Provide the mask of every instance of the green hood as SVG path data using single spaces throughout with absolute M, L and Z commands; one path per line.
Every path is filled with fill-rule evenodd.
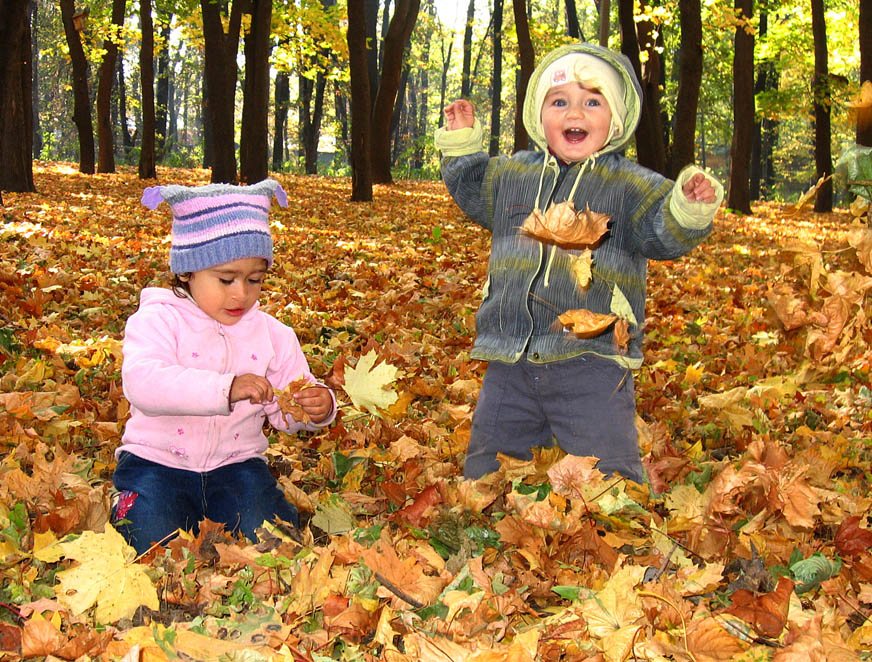
M 535 103 L 535 94 L 542 76 L 549 65 L 560 57 L 575 53 L 585 53 L 595 56 L 611 65 L 620 75 L 624 83 L 624 101 L 627 111 L 624 120 L 624 130 L 621 136 L 613 138 L 598 154 L 616 151 L 623 147 L 631 140 L 640 119 L 642 98 L 642 90 L 628 58 L 622 54 L 594 44 L 584 43 L 577 43 L 558 48 L 547 54 L 535 69 L 529 81 L 526 93 L 523 112 L 524 125 L 531 140 L 547 154 L 548 146 L 542 129 L 541 116 L 541 108 L 532 107 Z

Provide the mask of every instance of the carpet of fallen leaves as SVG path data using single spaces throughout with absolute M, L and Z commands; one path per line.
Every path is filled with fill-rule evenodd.
M 269 465 L 303 515 L 302 539 L 280 528 L 265 527 L 257 544 L 232 539 L 211 523 L 137 559 L 107 524 L 114 457 L 128 407 L 120 390 L 121 333 L 144 285 L 166 283 L 169 212 L 139 206 L 143 184 L 130 169 L 114 175 L 80 176 L 68 163 L 36 167 L 37 194 L 5 194 L 0 214 L 0 509 L 0 657 L 45 657 L 49 659 L 358 661 L 759 660 L 872 660 L 872 416 L 869 233 L 848 211 L 820 215 L 786 205 L 759 204 L 750 218 L 720 212 L 713 237 L 683 260 L 651 264 L 645 366 L 637 377 L 638 425 L 649 485 L 604 479 L 591 460 L 543 450 L 532 462 L 504 461 L 501 471 L 475 484 L 459 475 L 483 365 L 468 358 L 488 251 L 488 235 L 464 219 L 438 182 L 403 182 L 375 189 L 375 203 L 353 205 L 346 179 L 279 176 L 291 202 L 273 213 L 277 257 L 261 297 L 264 308 L 295 328 L 315 374 L 334 383 L 342 408 L 338 422 L 322 434 L 272 435 Z M 344 371 L 377 354 L 397 398 L 377 416 L 351 402 L 341 388 Z M 206 170 L 160 170 L 162 183 L 207 183 Z

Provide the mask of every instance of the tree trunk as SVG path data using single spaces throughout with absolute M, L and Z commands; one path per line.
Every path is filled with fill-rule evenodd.
M 208 95 L 206 105 L 207 120 L 210 126 L 211 144 L 213 160 L 211 182 L 237 183 L 234 116 L 237 75 L 236 59 L 238 51 L 241 20 L 241 0 L 233 0 L 229 17 L 227 34 L 223 30 L 221 6 L 212 0 L 201 0 L 205 49 L 205 81 Z
M 659 104 L 660 88 L 661 59 L 654 43 L 652 25 L 647 21 L 636 22 L 633 9 L 634 5 L 633 0 L 619 0 L 618 7 L 621 30 L 621 50 L 630 60 L 643 89 L 643 99 L 639 126 L 635 134 L 637 161 L 642 165 L 662 174 L 666 174 L 666 158 Z M 640 54 L 643 50 L 647 52 L 648 58 L 643 68 L 640 62 Z
M 461 90 L 460 94 L 461 98 L 468 99 L 471 91 L 470 72 L 471 66 L 472 44 L 473 25 L 475 16 L 475 0 L 469 0 L 467 10 L 467 14 L 464 32 L 463 47 L 463 53 L 461 79 Z
M 404 53 L 416 21 L 420 5 L 420 0 L 397 0 L 394 12 L 384 44 L 384 63 L 377 95 L 373 104 L 372 115 L 371 141 L 370 145 L 373 182 L 387 184 L 392 182 L 390 167 L 390 122 L 396 100 L 403 67 Z
M 860 64 L 860 83 L 867 81 L 872 81 L 872 32 L 869 28 L 872 23 L 872 0 L 859 0 L 859 19 L 858 23 Z M 867 107 L 859 110 L 857 115 L 856 144 L 872 147 L 872 107 Z
M 370 145 L 371 111 L 370 88 L 367 57 L 366 16 L 366 9 L 362 2 L 348 2 L 348 22 L 347 37 L 349 52 L 349 61 L 351 96 L 351 147 L 352 189 L 351 202 L 372 202 L 372 174 Z
M 751 200 L 760 200 L 762 192 L 762 184 L 765 158 L 764 153 L 763 127 L 764 127 L 765 118 L 755 119 L 751 154 L 749 191 Z M 760 94 L 771 88 L 771 81 L 773 65 L 771 61 L 767 59 L 759 64 L 754 89 L 755 98 Z M 762 40 L 768 32 L 768 12 L 762 11 L 758 23 L 758 34 Z
M 448 73 L 451 61 L 451 54 L 453 47 L 453 39 L 451 39 L 448 44 L 447 54 L 444 45 L 444 39 L 441 49 L 443 57 L 442 61 L 440 85 L 440 97 L 438 127 L 442 127 L 444 122 L 444 113 L 441 111 L 446 107 L 447 83 Z
M 245 38 L 244 48 L 245 58 L 245 77 L 243 85 L 243 102 L 240 144 L 240 178 L 243 183 L 253 184 L 266 179 L 268 175 L 268 133 L 270 32 L 272 12 L 272 0 L 252 0 L 252 11 L 249 31 Z
M 316 81 L 311 81 L 301 75 L 299 83 L 300 91 L 299 117 L 300 123 L 300 142 L 305 174 L 317 174 L 318 156 L 318 148 L 320 137 L 320 128 L 323 115 L 323 105 L 326 86 L 326 78 L 323 71 L 319 70 L 316 75 Z
M 157 15 L 162 25 L 160 33 L 163 46 L 160 50 L 157 61 L 156 80 L 156 139 L 156 151 L 158 160 L 162 160 L 166 154 L 166 145 L 168 130 L 169 95 L 170 81 L 170 56 L 169 45 L 171 30 L 172 14 L 164 16 L 160 11 Z
M 669 171 L 669 176 L 673 178 L 686 166 L 695 162 L 695 141 L 698 101 L 701 85 L 703 66 L 702 30 L 700 0 L 679 0 L 680 20 L 680 29 L 679 80 L 674 118 L 674 128 Z
M 32 34 L 31 43 L 32 80 L 31 84 L 32 95 L 32 112 L 33 158 L 38 159 L 42 156 L 43 142 L 42 133 L 40 125 L 39 112 L 40 95 L 39 94 L 39 43 L 38 26 L 39 6 L 37 2 L 32 2 L 31 30 Z
M 23 192 L 35 191 L 32 172 L 32 156 L 33 128 L 32 105 L 31 32 L 30 26 L 31 14 L 31 3 L 18 0 L 0 0 L 0 13 L 3 17 L 0 27 L 0 190 Z
M 567 25 L 567 35 L 579 41 L 585 41 L 580 27 L 575 0 L 565 0 L 565 5 Z
M 126 83 L 124 77 L 123 58 L 118 58 L 116 64 L 116 70 L 118 89 L 118 113 L 125 161 L 126 163 L 131 149 L 133 146 L 133 140 L 127 124 L 127 115 L 128 111 L 127 104 Z
M 338 149 L 334 156 L 334 166 L 344 157 L 344 162 L 350 166 L 352 163 L 352 152 L 350 138 L 347 96 L 343 87 L 339 82 L 334 82 L 334 105 L 337 122 L 339 126 L 342 158 Z
M 610 4 L 610 0 L 601 0 L 598 4 L 600 17 L 599 34 L 599 45 L 606 47 L 608 46 L 608 38 L 610 31 L 610 15 L 611 9 Z
M 493 63 L 490 135 L 488 151 L 490 156 L 496 156 L 499 152 L 499 141 L 501 129 L 502 96 L 502 33 L 504 0 L 494 0 L 493 15 L 494 32 L 493 37 Z
M 142 112 L 143 119 L 141 148 L 138 169 L 139 179 L 156 179 L 155 138 L 155 107 L 154 84 L 154 39 L 151 0 L 141 0 L 140 9 L 141 39 L 140 58 L 141 82 Z
M 80 154 L 79 159 L 79 171 L 86 174 L 95 174 L 95 147 L 93 129 L 91 117 L 91 104 L 88 89 L 88 65 L 79 35 L 73 24 L 74 0 L 60 0 L 61 14 L 73 69 L 72 79 L 74 98 L 73 119 L 77 128 Z
M 825 18 L 824 0 L 811 0 L 815 71 L 813 87 L 814 96 L 815 136 L 815 152 L 816 174 L 818 178 L 828 178 L 832 173 L 831 134 L 831 114 L 830 110 L 831 100 Z M 827 179 L 817 192 L 814 208 L 816 212 L 832 212 L 833 196 L 832 179 Z
M 98 142 L 98 166 L 97 171 L 101 173 L 115 173 L 114 146 L 114 139 L 111 115 L 112 90 L 115 77 L 118 45 L 111 36 L 102 43 L 105 54 L 99 70 L 97 98 L 96 104 L 97 110 Z M 117 27 L 120 35 L 125 16 L 125 0 L 112 0 L 112 25 Z
M 730 153 L 730 170 L 727 203 L 729 208 L 744 214 L 751 214 L 749 169 L 755 111 L 753 69 L 754 37 L 746 31 L 746 22 L 750 22 L 753 12 L 753 0 L 735 0 L 735 7 L 739 21 L 736 28 L 734 43 L 733 76 L 733 95 L 734 99 L 733 120 L 733 135 Z
M 274 97 L 275 108 L 274 115 L 273 147 L 272 154 L 272 170 L 281 171 L 284 163 L 287 128 L 287 117 L 290 98 L 289 73 L 285 71 L 279 71 L 276 77 Z
M 378 15 L 380 2 L 377 0 L 362 0 L 364 4 L 365 17 L 366 21 L 365 27 L 366 41 L 366 50 L 370 96 L 370 100 L 375 100 L 378 91 L 380 66 L 379 63 L 379 45 L 381 42 L 378 37 L 377 30 Z
M 523 108 L 529 80 L 535 67 L 535 55 L 530 35 L 525 0 L 513 0 L 513 7 L 519 51 L 519 74 L 516 80 L 516 99 L 514 123 L 514 137 L 513 152 L 527 149 L 529 145 L 529 138 L 523 124 Z

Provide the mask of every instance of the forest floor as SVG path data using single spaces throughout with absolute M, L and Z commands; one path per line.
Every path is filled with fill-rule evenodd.
M 115 451 L 128 409 L 120 384 L 121 333 L 144 285 L 167 284 L 169 208 L 149 211 L 139 203 L 144 185 L 130 168 L 113 175 L 80 175 L 72 164 L 35 164 L 36 194 L 5 193 L 0 215 L 0 560 L 0 658 L 167 660 L 518 660 L 872 660 L 872 389 L 870 232 L 846 210 L 824 215 L 782 204 L 756 204 L 751 217 L 719 212 L 713 236 L 683 259 L 650 264 L 645 367 L 636 375 L 637 421 L 649 484 L 604 479 L 591 460 L 543 450 L 530 462 L 508 460 L 485 481 L 463 481 L 460 471 L 484 364 L 469 359 L 490 239 L 460 213 L 439 182 L 404 182 L 376 187 L 373 204 L 351 204 L 349 180 L 279 175 L 290 205 L 272 210 L 276 257 L 265 284 L 261 306 L 296 330 L 315 375 L 335 385 L 342 410 L 336 423 L 321 434 L 271 434 L 268 463 L 305 521 L 301 542 L 283 528 L 265 527 L 257 544 L 232 539 L 210 524 L 137 558 L 108 524 Z M 362 394 L 342 387 L 350 372 L 388 406 L 374 415 L 360 406 Z M 160 183 L 207 184 L 208 171 L 159 169 Z M 384 367 L 368 373 L 357 362 L 377 355 Z

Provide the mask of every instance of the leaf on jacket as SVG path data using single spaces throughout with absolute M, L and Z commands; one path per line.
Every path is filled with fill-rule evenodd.
M 588 205 L 584 211 L 576 211 L 572 201 L 565 201 L 548 208 L 546 212 L 536 209 L 526 218 L 522 226 L 522 231 L 544 242 L 556 244 L 560 246 L 592 246 L 607 232 L 610 215 L 591 211 Z
M 592 269 L 593 259 L 591 249 L 587 248 L 582 251 L 579 255 L 569 255 L 570 263 L 570 271 L 574 279 L 577 286 L 581 289 L 586 289 L 592 278 Z
M 618 320 L 618 316 L 614 314 L 604 314 L 598 313 L 585 309 L 576 309 L 567 311 L 558 316 L 558 320 L 568 329 L 581 338 L 591 338 L 599 335 L 606 331 L 614 322 Z
M 302 376 L 288 384 L 284 390 L 277 389 L 273 389 L 276 398 L 280 409 L 285 416 L 289 416 L 294 420 L 303 424 L 309 423 L 311 419 L 307 412 L 297 402 L 293 397 L 294 394 L 315 385 Z

